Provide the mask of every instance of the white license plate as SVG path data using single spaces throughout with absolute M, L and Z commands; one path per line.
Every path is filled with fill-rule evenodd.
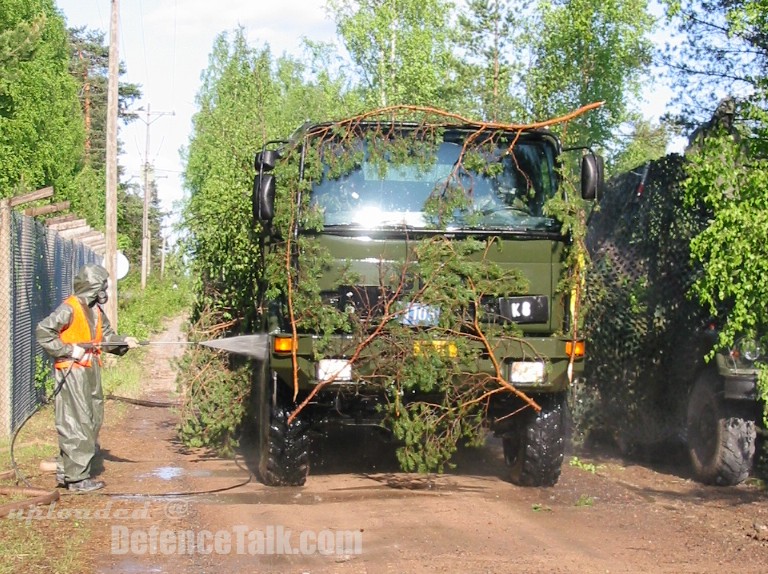
M 411 303 L 405 310 L 402 315 L 400 321 L 403 325 L 410 326 L 436 326 L 438 322 L 440 314 L 439 308 L 435 306 L 419 304 L 420 303 Z

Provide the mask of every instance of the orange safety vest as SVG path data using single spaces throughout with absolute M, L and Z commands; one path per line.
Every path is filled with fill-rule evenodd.
M 78 345 L 91 344 L 93 349 L 89 349 L 80 361 L 74 361 L 69 358 L 61 358 L 56 360 L 54 365 L 56 369 L 68 369 L 73 363 L 78 366 L 91 367 L 91 356 L 96 355 L 101 366 L 101 361 L 100 357 L 101 349 L 99 345 L 102 340 L 102 321 L 101 310 L 97 305 L 94 309 L 96 313 L 96 323 L 95 334 L 92 336 L 83 306 L 76 296 L 72 295 L 63 302 L 73 309 L 73 316 L 69 325 L 60 332 L 60 337 L 63 343 Z

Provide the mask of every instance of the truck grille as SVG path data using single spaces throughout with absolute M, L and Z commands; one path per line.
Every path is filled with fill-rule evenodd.
M 481 320 L 485 323 L 504 323 L 509 322 L 521 324 L 546 323 L 549 321 L 549 301 L 547 296 L 539 295 L 527 295 L 510 297 L 483 297 L 481 301 Z M 362 321 L 372 320 L 383 316 L 386 302 L 392 295 L 391 290 L 377 286 L 357 286 L 343 285 L 335 291 L 326 291 L 321 294 L 324 303 L 342 311 L 354 314 Z M 469 323 L 474 322 L 475 312 L 473 306 L 464 313 L 465 320 Z

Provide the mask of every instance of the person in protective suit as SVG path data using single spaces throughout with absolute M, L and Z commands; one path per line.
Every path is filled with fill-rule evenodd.
M 37 342 L 54 360 L 57 394 L 55 398 L 55 420 L 60 452 L 57 461 L 57 482 L 74 492 L 89 492 L 105 487 L 104 482 L 93 479 L 91 475 L 93 460 L 96 455 L 98 435 L 103 421 L 103 393 L 101 383 L 101 351 L 122 355 L 139 344 L 134 337 L 120 337 L 114 331 L 101 307 L 107 300 L 108 273 L 102 266 L 89 264 L 79 270 L 73 281 L 73 294 L 37 325 L 36 334 Z

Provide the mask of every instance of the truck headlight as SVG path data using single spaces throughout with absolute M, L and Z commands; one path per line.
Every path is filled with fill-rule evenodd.
M 333 378 L 334 382 L 347 382 L 352 380 L 352 369 L 351 364 L 348 360 L 342 359 L 322 359 L 317 363 L 316 372 L 316 379 L 320 382 Z
M 519 385 L 543 383 L 546 378 L 545 362 L 541 361 L 514 361 L 507 363 L 508 374 L 507 378 L 510 383 Z
M 749 337 L 745 337 L 737 341 L 732 353 L 736 359 L 741 359 L 749 362 L 753 362 L 760 358 L 763 353 L 762 348 L 758 341 Z

